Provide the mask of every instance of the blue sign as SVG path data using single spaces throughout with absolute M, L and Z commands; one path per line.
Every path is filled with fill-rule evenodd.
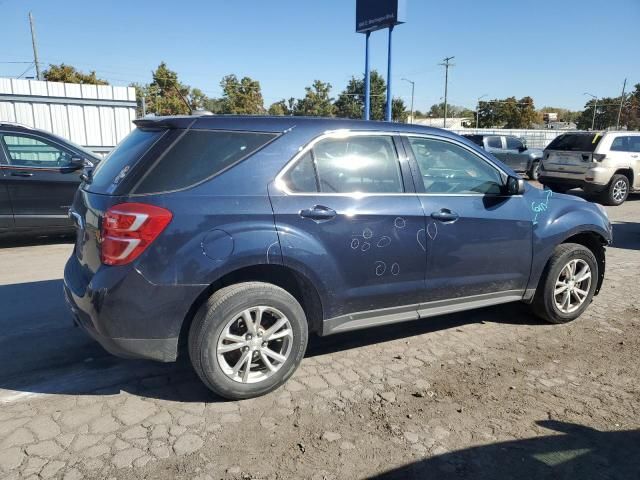
M 377 30 L 394 26 L 406 22 L 406 4 L 405 0 L 356 0 L 356 33 L 362 33 L 371 32 Z

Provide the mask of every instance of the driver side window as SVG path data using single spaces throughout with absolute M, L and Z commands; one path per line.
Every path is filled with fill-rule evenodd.
M 503 182 L 499 171 L 478 156 L 466 149 L 447 141 L 418 137 L 409 137 L 409 141 L 420 171 L 426 193 L 441 194 L 501 194 Z
M 7 160 L 10 165 L 32 167 L 40 167 L 59 168 L 71 165 L 71 154 L 61 149 L 53 144 L 40 139 L 24 135 L 14 135 L 3 135 L 2 138 L 7 154 Z

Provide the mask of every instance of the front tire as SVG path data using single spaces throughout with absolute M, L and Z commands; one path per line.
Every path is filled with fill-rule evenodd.
M 235 400 L 259 396 L 277 389 L 295 372 L 305 354 L 308 337 L 308 325 L 304 311 L 295 298 L 283 289 L 271 284 L 259 282 L 246 282 L 226 287 L 214 293 L 196 314 L 189 332 L 189 354 L 195 370 L 203 382 L 215 393 L 224 398 Z
M 607 189 L 602 194 L 602 200 L 603 204 L 611 206 L 617 206 L 622 204 L 627 199 L 630 188 L 630 183 L 628 178 L 624 175 L 616 174 L 612 178 Z
M 597 285 L 598 273 L 598 263 L 592 251 L 579 244 L 568 243 L 558 245 L 545 268 L 534 297 L 532 308 L 535 314 L 548 322 L 557 324 L 569 322 L 579 317 L 591 302 Z

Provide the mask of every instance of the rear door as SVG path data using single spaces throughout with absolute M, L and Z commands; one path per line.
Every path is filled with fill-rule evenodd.
M 14 227 L 13 213 L 12 210 L 8 190 L 8 183 L 6 180 L 5 173 L 6 162 L 3 151 L 0 147 L 0 233 Z
M 619 168 L 630 168 L 635 172 L 633 188 L 640 189 L 640 135 L 617 135 L 612 141 L 607 157 L 613 160 Z
M 528 155 L 522 141 L 516 137 L 506 136 L 506 164 L 514 170 L 518 172 L 525 172 L 528 168 Z
M 416 305 L 424 299 L 425 255 L 425 225 L 422 207 L 415 193 L 410 171 L 400 140 L 389 134 L 353 132 L 348 134 L 322 136 L 298 156 L 279 177 L 270 193 L 285 264 L 305 269 L 321 281 L 330 299 L 326 306 L 325 316 L 330 317 L 413 304 L 413 311 L 408 313 L 412 319 L 416 314 Z
M 589 168 L 593 167 L 593 155 L 602 139 L 602 133 L 568 133 L 557 137 L 546 147 L 543 163 L 545 172 L 558 172 L 578 174 L 584 174 Z
M 426 217 L 427 242 L 426 247 L 428 257 L 426 281 L 428 301 L 457 299 L 479 295 L 512 300 L 521 297 L 528 281 L 532 257 L 532 224 L 529 207 L 521 195 L 510 196 L 502 194 L 503 176 L 495 166 L 464 145 L 453 140 L 434 136 L 407 136 L 407 147 L 414 155 L 415 163 L 423 182 L 416 186 Z
M 3 168 L 8 192 L 13 209 L 16 228 L 31 227 L 49 227 L 72 226 L 67 213 L 72 203 L 75 192 L 80 182 L 79 177 L 81 172 L 72 166 L 71 159 L 74 155 L 72 151 L 49 139 L 35 134 L 18 132 L 6 132 L 1 135 L 0 141 L 7 163 Z

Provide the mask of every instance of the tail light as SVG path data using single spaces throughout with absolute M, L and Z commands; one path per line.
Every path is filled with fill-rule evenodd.
M 103 264 L 110 265 L 123 265 L 135 260 L 151 244 L 170 222 L 172 218 L 172 214 L 169 210 L 156 206 L 140 203 L 122 203 L 108 209 L 103 219 L 102 228 L 101 259 Z
M 594 152 L 593 156 L 593 160 L 599 162 L 603 161 L 605 159 L 606 155 L 607 154 L 595 154 Z

